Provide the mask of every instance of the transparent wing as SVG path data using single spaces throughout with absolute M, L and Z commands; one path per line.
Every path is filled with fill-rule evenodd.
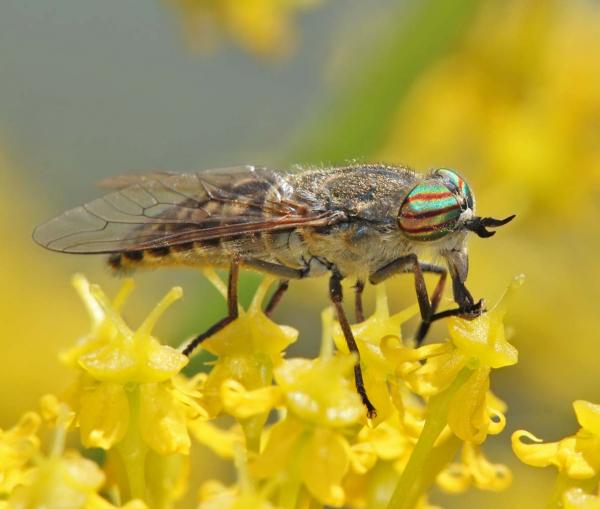
M 339 221 L 344 216 L 341 212 L 327 211 L 322 204 L 299 198 L 282 175 L 271 170 L 249 166 L 243 166 L 188 174 L 173 174 L 162 172 L 145 175 L 118 177 L 103 184 L 116 190 L 110 194 L 67 212 L 38 227 L 34 232 L 34 241 L 49 249 L 69 253 L 108 253 L 148 249 L 219 238 L 226 238 L 263 231 L 284 229 L 302 225 L 309 226 L 325 226 Z

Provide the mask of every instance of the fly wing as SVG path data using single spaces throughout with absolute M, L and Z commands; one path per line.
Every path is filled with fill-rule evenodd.
M 228 238 L 256 232 L 287 229 L 299 226 L 326 226 L 340 221 L 344 216 L 342 212 L 328 211 L 322 204 L 310 199 L 300 199 L 283 175 L 271 170 L 249 166 L 244 166 L 186 174 L 171 174 L 162 172 L 145 175 L 121 177 L 108 183 L 115 191 L 89 203 L 73 209 L 38 227 L 32 236 L 36 242 L 49 249 L 62 252 L 86 254 L 123 252 L 163 247 L 218 238 Z

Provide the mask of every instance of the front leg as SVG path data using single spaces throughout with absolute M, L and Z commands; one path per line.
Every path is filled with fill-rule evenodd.
M 433 322 L 445 317 L 458 315 L 467 318 L 472 318 L 481 314 L 481 301 L 475 304 L 470 293 L 466 288 L 461 278 L 466 277 L 466 271 L 449 262 L 450 272 L 453 283 L 453 289 L 455 300 L 459 306 L 458 308 L 436 313 L 443 291 L 448 271 L 442 266 L 419 262 L 416 254 L 410 254 L 399 258 L 374 272 L 369 279 L 372 284 L 377 284 L 396 274 L 401 273 L 413 272 L 415 280 L 415 285 L 422 321 L 415 337 L 417 345 L 421 344 Z M 423 275 L 424 271 L 441 275 L 431 299 L 429 298 Z
M 417 258 L 416 254 L 412 253 L 393 261 L 371 274 L 368 280 L 374 285 L 379 283 L 398 273 L 413 272 L 415 284 L 415 288 L 421 316 L 423 322 L 429 323 L 435 311 L 430 301 L 423 275 L 423 269 Z M 442 286 L 438 291 L 436 288 L 436 297 L 435 301 L 436 307 L 441 295 Z
M 473 319 L 480 315 L 484 311 L 482 299 L 477 302 L 475 302 L 471 294 L 465 285 L 468 273 L 469 263 L 467 251 L 465 247 L 440 252 L 446 260 L 452 281 L 454 299 L 458 306 L 455 315 L 468 319 Z M 444 315 L 440 314 L 439 318 L 450 315 Z

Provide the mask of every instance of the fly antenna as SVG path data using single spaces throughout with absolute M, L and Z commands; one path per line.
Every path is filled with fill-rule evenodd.
M 482 238 L 487 238 L 493 236 L 496 232 L 485 229 L 488 227 L 495 228 L 507 224 L 517 216 L 514 214 L 503 219 L 497 219 L 489 217 L 474 217 L 464 222 L 464 228 L 468 230 L 472 231 Z

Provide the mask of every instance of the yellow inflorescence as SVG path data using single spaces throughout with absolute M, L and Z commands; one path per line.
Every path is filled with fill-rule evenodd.
M 469 323 L 457 318 L 450 320 L 450 341 L 416 348 L 400 334 L 401 325 L 416 314 L 416 307 L 390 315 L 384 286 L 378 288 L 375 314 L 352 328 L 360 350 L 367 389 L 378 410 L 378 416 L 370 421 L 354 387 L 353 368 L 356 359 L 348 351 L 331 309 L 324 310 L 321 354 L 315 359 L 284 358 L 284 350 L 298 338 L 295 329 L 275 324 L 261 310 L 272 279 L 262 281 L 248 310 L 240 309 L 239 318 L 206 341 L 204 346 L 217 357 L 208 373 L 187 377 L 180 372 L 189 360 L 178 350 L 162 344 L 151 334 L 158 317 L 183 293 L 178 287 L 171 290 L 136 330 L 127 325 L 119 313 L 134 285 L 129 279 L 111 302 L 99 288 L 78 275 L 73 281 L 92 318 L 91 331 L 60 357 L 74 372 L 74 382 L 62 397 L 44 396 L 39 411 L 26 414 L 15 428 L 0 432 L 0 508 L 107 508 L 124 505 L 129 508 L 171 508 L 188 491 L 197 491 L 199 508 L 314 508 L 319 507 L 428 508 L 427 494 L 434 483 L 447 492 L 458 493 L 472 487 L 496 492 L 507 487 L 512 476 L 506 466 L 491 464 L 480 449 L 487 436 L 501 432 L 504 426 L 506 405 L 489 391 L 491 370 L 517 363 L 516 349 L 505 339 L 503 320 L 507 298 L 487 313 Z M 226 486 L 223 479 L 208 479 L 194 487 L 188 478 L 191 449 L 204 450 L 201 445 L 235 464 L 238 480 Z M 578 402 L 578 415 L 584 428 L 578 440 L 598 435 L 597 409 Z M 70 432 L 77 432 L 82 449 L 101 449 L 105 451 L 101 464 L 64 447 Z M 593 463 L 570 462 L 570 468 L 593 478 L 598 464 Z M 39 428 L 51 428 L 53 438 L 49 447 L 40 446 Z M 588 495 L 573 491 L 565 495 L 574 504 Z M 206 274 L 222 292 L 224 286 L 213 271 Z
M 573 435 L 556 442 L 545 443 L 530 432 L 520 430 L 513 433 L 512 438 L 513 450 L 520 460 L 529 465 L 538 467 L 555 466 L 559 472 L 553 499 L 551 507 L 570 509 L 595 509 L 600 508 L 600 405 L 581 400 L 573 402 L 574 410 L 579 424 L 581 428 Z M 527 439 L 532 443 L 522 442 L 523 437 Z

